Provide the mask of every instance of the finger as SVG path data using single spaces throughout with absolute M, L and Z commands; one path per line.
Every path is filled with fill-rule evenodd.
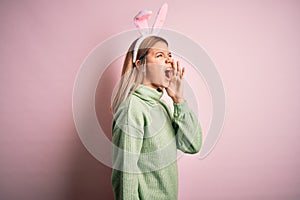
M 183 78 L 185 73 L 185 67 L 182 68 L 182 73 L 181 78 Z
M 175 62 L 177 63 L 177 70 L 178 74 L 182 75 L 181 74 L 181 70 L 180 63 L 179 61 Z
M 177 64 L 173 58 L 172 60 L 174 71 L 174 73 L 177 74 Z
M 175 69 L 174 64 L 174 60 L 172 60 L 174 59 L 170 60 L 171 66 L 174 71 Z

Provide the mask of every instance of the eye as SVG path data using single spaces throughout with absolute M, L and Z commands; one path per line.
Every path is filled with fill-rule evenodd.
M 169 58 L 172 58 L 172 56 L 173 55 L 169 54 Z
M 156 55 L 156 57 L 160 57 L 164 56 L 160 53 Z

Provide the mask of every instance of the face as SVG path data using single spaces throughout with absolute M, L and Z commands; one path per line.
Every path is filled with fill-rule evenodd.
M 150 48 L 148 53 L 146 57 L 147 66 L 146 69 L 146 76 L 143 81 L 143 84 L 151 87 L 156 89 L 160 87 L 161 88 L 167 88 L 171 79 L 172 71 L 173 73 L 171 62 L 171 53 L 169 52 L 167 44 L 161 41 L 158 41 L 154 46 Z

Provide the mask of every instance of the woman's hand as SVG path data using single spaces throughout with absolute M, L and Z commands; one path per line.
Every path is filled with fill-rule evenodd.
M 166 88 L 167 93 L 172 99 L 174 103 L 183 103 L 185 100 L 183 96 L 183 79 L 185 68 L 181 68 L 180 65 L 179 61 L 174 61 L 176 60 L 172 59 L 171 63 L 174 71 L 174 73 L 170 81 L 168 88 Z

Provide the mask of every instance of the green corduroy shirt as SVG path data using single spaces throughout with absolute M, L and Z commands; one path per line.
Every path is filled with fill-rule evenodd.
M 177 156 L 177 148 L 185 153 L 193 154 L 199 152 L 202 142 L 202 133 L 200 125 L 197 118 L 191 110 L 186 102 L 179 104 L 173 103 L 174 109 L 173 115 L 167 104 L 161 98 L 163 93 L 145 85 L 139 85 L 136 91 L 123 102 L 122 102 L 114 116 L 112 127 L 113 136 L 112 141 L 114 145 L 113 152 L 113 169 L 111 178 L 115 200 L 178 200 L 178 181 Z

